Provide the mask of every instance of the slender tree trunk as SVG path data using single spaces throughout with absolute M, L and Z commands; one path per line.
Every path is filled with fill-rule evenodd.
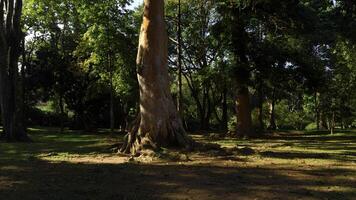
M 140 95 L 140 112 L 135 124 L 130 132 L 125 138 L 124 144 L 121 148 L 121 152 L 135 154 L 144 149 L 151 149 L 156 150 L 163 146 L 165 147 L 174 146 L 189 148 L 192 146 L 192 141 L 185 132 L 183 125 L 173 101 L 170 91 L 169 84 L 169 79 L 167 61 L 167 36 L 164 18 L 164 0 L 144 0 L 144 9 L 143 22 L 141 28 L 137 60 L 138 70 L 137 74 L 138 78 Z
M 229 130 L 228 129 L 228 116 L 227 99 L 227 86 L 225 83 L 223 92 L 222 107 L 222 129 L 225 131 Z
M 114 132 L 115 126 L 115 119 L 114 102 L 114 96 L 113 79 L 113 69 L 111 57 L 111 52 L 109 52 L 108 58 L 108 62 L 110 73 L 110 126 L 111 134 L 115 133 Z
M 260 130 L 258 131 L 263 132 L 264 128 L 263 115 L 263 85 L 262 80 L 263 79 L 259 78 L 258 95 L 258 117 L 259 125 L 258 123 L 259 129 Z
M 178 67 L 178 95 L 177 108 L 179 113 L 182 118 L 183 116 L 183 102 L 182 83 L 182 42 L 182 38 L 181 11 L 181 0 L 179 0 L 178 3 L 178 15 L 177 34 L 178 34 L 177 39 L 178 43 L 177 52 L 178 59 L 177 57 L 178 63 L 177 62 Z
M 319 98 L 319 93 L 317 92 L 314 93 L 314 97 L 315 113 L 315 121 L 317 130 L 320 130 L 320 115 L 319 102 L 318 104 L 319 99 L 318 96 Z
M 64 103 L 62 91 L 61 91 L 59 95 L 59 100 L 60 116 L 60 133 L 64 133 Z
M 332 111 L 332 114 L 329 120 L 329 124 L 330 134 L 333 135 L 334 134 L 335 126 L 335 111 Z
M 268 129 L 271 130 L 276 130 L 277 128 L 275 120 L 275 100 L 276 102 L 275 97 L 275 89 L 273 89 L 272 100 L 271 98 L 270 109 L 270 121 Z
M 209 90 L 210 90 L 208 86 L 204 86 L 203 93 L 203 104 L 200 121 L 200 130 L 202 130 L 206 131 L 210 130 L 210 120 L 212 112 L 211 103 L 210 95 L 209 94 Z

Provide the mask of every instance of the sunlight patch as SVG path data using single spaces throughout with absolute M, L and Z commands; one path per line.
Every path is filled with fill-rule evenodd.
M 62 153 L 51 153 L 47 154 L 41 154 L 37 157 L 41 160 L 56 163 L 66 162 L 69 163 L 74 163 L 99 164 L 119 164 L 126 163 L 128 159 L 127 157 L 122 156 L 114 154 L 99 154 L 93 153 L 85 155 L 76 154 Z

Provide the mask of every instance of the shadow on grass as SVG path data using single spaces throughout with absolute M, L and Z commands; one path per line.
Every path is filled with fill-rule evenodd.
M 33 129 L 30 134 L 36 142 L 31 144 L 16 144 L 0 143 L 0 199 L 5 196 L 7 200 L 28 199 L 66 199 L 70 200 L 93 199 L 223 199 L 352 199 L 356 196 L 355 186 L 356 168 L 327 168 L 319 167 L 307 168 L 281 165 L 277 166 L 247 167 L 242 166 L 224 167 L 201 165 L 187 166 L 174 163 L 167 165 L 119 164 L 78 164 L 65 161 L 51 162 L 42 160 L 36 156 L 45 153 L 63 153 L 85 155 L 93 153 L 108 153 L 107 147 L 111 144 L 105 142 L 104 135 L 93 135 L 79 134 L 75 132 L 60 134 L 51 129 L 39 130 Z M 354 152 L 355 139 L 347 138 L 355 132 L 351 132 L 344 135 L 336 135 L 329 140 L 310 140 L 310 137 L 326 137 L 322 135 L 301 134 L 288 136 L 280 136 L 263 139 L 244 141 L 245 145 L 253 145 L 257 146 L 265 144 L 284 145 L 294 147 L 335 151 L 332 149 L 345 150 L 340 152 L 321 153 L 301 152 L 279 152 L 272 149 L 259 153 L 264 157 L 280 158 L 284 159 L 307 158 L 344 161 L 342 156 Z M 248 162 L 248 159 L 235 156 L 224 156 L 221 160 Z M 241 141 L 231 140 L 231 143 L 240 145 Z M 346 161 L 353 161 L 348 157 Z
M 0 197 L 4 197 L 8 200 L 23 199 L 49 199 L 53 200 L 66 199 L 113 199 L 117 200 L 124 199 L 216 199 L 220 198 L 229 199 L 328 199 L 352 199 L 356 194 L 354 188 L 356 181 L 338 177 L 334 173 L 350 176 L 355 175 L 355 171 L 344 169 L 337 171 L 331 171 L 327 169 L 309 170 L 310 171 L 296 170 L 276 169 L 249 167 L 251 168 L 235 167 L 197 166 L 171 165 L 165 166 L 157 165 L 121 164 L 117 165 L 107 164 L 96 165 L 92 164 L 75 164 L 66 162 L 54 163 L 38 160 L 34 160 L 29 163 L 13 163 L 8 166 L 2 166 L 0 173 Z M 298 173 L 299 178 L 295 177 Z

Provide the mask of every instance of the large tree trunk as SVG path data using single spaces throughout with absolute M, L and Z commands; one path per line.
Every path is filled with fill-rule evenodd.
M 326 113 L 325 115 L 324 111 L 320 111 L 320 115 L 319 126 L 321 130 L 325 130 L 329 129 L 327 121 Z
M 245 136 L 249 137 L 254 136 L 255 133 L 252 127 L 252 122 L 250 105 L 250 101 L 249 92 L 247 87 L 243 87 L 239 89 L 237 99 L 236 105 L 237 109 L 237 135 L 240 136 Z
M 190 148 L 193 142 L 186 133 L 173 101 L 170 91 L 169 84 L 169 79 L 167 63 L 167 36 L 164 18 L 164 0 L 144 0 L 144 11 L 143 22 L 141 28 L 137 60 L 138 70 L 137 76 L 138 76 L 140 95 L 140 112 L 134 126 L 130 132 L 125 138 L 125 142 L 121 149 L 121 152 L 135 154 L 144 149 L 151 149 L 156 150 L 160 147 L 176 146 Z
M 241 11 L 237 7 L 233 7 L 232 12 L 233 18 L 231 23 L 232 37 L 232 41 L 234 45 L 233 51 L 235 59 L 236 65 L 236 69 L 235 76 L 236 74 L 237 94 L 236 104 L 237 112 L 237 136 L 255 137 L 255 131 L 253 130 L 251 112 L 250 100 L 250 96 L 248 88 L 248 84 L 251 75 L 249 67 L 250 65 L 247 55 L 248 46 L 247 48 L 248 35 L 246 32 L 246 24 L 241 16 Z
M 2 0 L 0 2 L 0 91 L 1 95 L 0 99 L 3 128 L 3 132 L 2 137 L 9 141 L 30 141 L 25 131 L 23 120 L 23 112 L 21 104 L 22 104 L 21 93 L 21 86 L 19 76 L 19 70 L 18 63 L 21 52 L 21 43 L 23 35 L 21 31 L 20 20 L 22 12 L 22 0 L 16 0 L 18 1 L 11 0 L 6 3 Z

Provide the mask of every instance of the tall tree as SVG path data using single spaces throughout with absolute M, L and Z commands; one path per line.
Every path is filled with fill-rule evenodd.
M 21 54 L 21 43 L 23 36 L 21 29 L 22 0 L 1 0 L 0 3 L 0 83 L 1 109 L 3 128 L 3 132 L 2 136 L 9 141 L 28 141 L 29 139 L 25 131 L 23 120 L 23 112 L 21 104 L 22 99 L 20 94 L 22 90 L 20 81 L 18 61 Z
M 162 146 L 179 146 L 187 148 L 191 148 L 192 142 L 184 130 L 183 125 L 175 106 L 170 92 L 169 83 L 167 45 L 168 40 L 164 18 L 164 0 L 144 0 L 144 7 L 143 20 L 140 33 L 139 46 L 137 58 L 137 75 L 139 84 L 140 98 L 140 112 L 136 121 L 131 131 L 125 138 L 125 142 L 121 149 L 122 152 L 135 154 L 143 149 L 151 149 L 156 150 Z

